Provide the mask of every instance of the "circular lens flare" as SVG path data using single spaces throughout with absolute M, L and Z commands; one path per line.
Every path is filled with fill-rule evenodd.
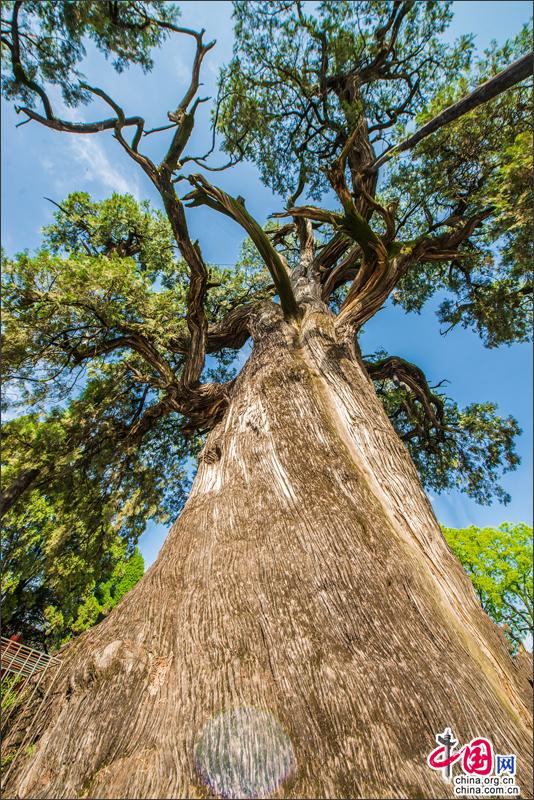
M 230 709 L 208 721 L 204 726 L 195 747 L 195 758 L 196 768 L 203 781 L 218 795 L 225 798 L 254 798 L 265 797 L 277 789 L 295 768 L 296 762 L 290 738 L 280 723 L 268 712 L 248 707 Z

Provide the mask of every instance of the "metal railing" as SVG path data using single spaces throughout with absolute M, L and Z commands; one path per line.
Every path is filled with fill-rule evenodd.
M 2 675 L 5 673 L 13 673 L 27 678 L 37 673 L 47 669 L 52 665 L 60 665 L 60 660 L 58 657 L 49 655 L 43 652 L 22 644 L 14 640 L 4 637 L 0 637 L 0 667 Z
M 59 672 L 61 659 L 5 637 L 0 637 L 0 674 L 1 696 L 1 734 L 3 740 L 8 739 L 8 734 L 16 716 L 30 711 L 30 718 L 25 726 L 26 732 L 19 746 L 15 745 L 13 754 L 9 759 L 7 771 L 2 776 L 3 787 L 16 759 L 23 748 L 33 743 L 29 740 L 38 714 Z M 51 679 L 46 690 L 39 701 L 38 694 L 47 673 Z M 37 701 L 35 709 L 31 708 L 34 701 Z

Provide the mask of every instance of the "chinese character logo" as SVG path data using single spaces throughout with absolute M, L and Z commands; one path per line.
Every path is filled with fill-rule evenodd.
M 516 756 L 512 754 L 504 755 L 500 754 L 494 755 L 492 744 L 488 739 L 480 737 L 475 738 L 457 750 L 458 741 L 454 736 L 450 728 L 446 728 L 443 732 L 437 734 L 435 738 L 437 746 L 429 755 L 427 759 L 428 766 L 435 770 L 441 770 L 445 781 L 451 781 L 452 767 L 457 761 L 465 775 L 476 776 L 491 776 L 495 766 L 495 776 L 507 773 L 511 776 L 515 776 L 516 770 Z
M 503 773 L 509 773 L 510 776 L 514 776 L 516 772 L 516 756 L 512 754 L 507 755 L 496 755 L 496 774 L 499 775 Z
M 438 770 L 442 769 L 444 777 L 447 781 L 450 781 L 451 775 L 451 765 L 459 758 L 461 753 L 452 753 L 458 742 L 453 736 L 450 728 L 445 728 L 444 733 L 437 734 L 435 738 L 439 746 L 432 751 L 428 757 L 428 765 L 433 769 Z
M 483 738 L 476 738 L 462 748 L 463 756 L 462 766 L 464 773 L 468 774 L 485 775 L 491 775 L 493 768 L 493 751 L 491 743 L 487 740 Z

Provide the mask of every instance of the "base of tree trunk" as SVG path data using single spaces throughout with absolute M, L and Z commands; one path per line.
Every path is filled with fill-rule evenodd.
M 274 310 L 258 320 L 253 353 L 238 380 L 227 414 L 207 439 L 191 495 L 152 568 L 107 619 L 64 649 L 62 672 L 44 708 L 43 731 L 32 754 L 19 759 L 4 796 L 22 798 L 193 798 L 215 797 L 362 798 L 452 798 L 454 789 L 425 762 L 438 734 L 449 726 L 461 745 L 480 735 L 490 738 L 497 753 L 516 753 L 521 796 L 531 796 L 528 676 L 509 655 L 505 639 L 482 611 L 466 576 L 447 546 L 406 450 L 394 432 L 357 357 L 336 341 L 329 316 L 311 313 L 299 327 L 283 322 Z

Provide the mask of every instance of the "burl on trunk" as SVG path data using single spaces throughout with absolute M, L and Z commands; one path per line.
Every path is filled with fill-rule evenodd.
M 403 798 L 452 796 L 452 787 L 425 763 L 437 734 L 449 725 L 462 744 L 479 735 L 491 738 L 498 752 L 518 754 L 518 784 L 529 793 L 528 682 L 510 657 L 503 637 L 482 611 L 466 576 L 446 545 L 406 450 L 395 434 L 356 355 L 336 341 L 330 316 L 309 311 L 301 325 L 286 323 L 271 303 L 255 322 L 253 353 L 236 383 L 226 416 L 209 435 L 190 497 L 151 570 L 107 619 L 65 649 L 63 671 L 44 709 L 46 725 L 33 753 L 19 762 L 6 796 L 41 798 L 147 798 L 240 797 Z

